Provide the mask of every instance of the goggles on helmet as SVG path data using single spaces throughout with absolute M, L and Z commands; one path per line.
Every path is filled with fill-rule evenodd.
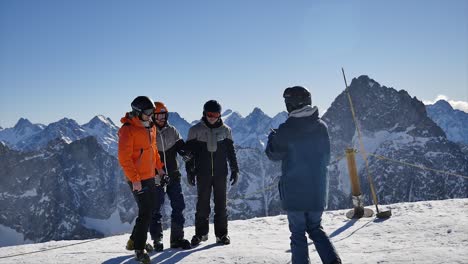
M 153 114 L 154 110 L 155 109 L 148 109 L 144 110 L 141 112 L 147 116 L 151 116 Z
M 167 113 L 156 113 L 155 112 L 154 117 L 156 120 L 160 120 L 167 119 Z

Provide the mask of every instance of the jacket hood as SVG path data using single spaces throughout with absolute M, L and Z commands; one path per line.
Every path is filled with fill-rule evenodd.
M 120 119 L 120 122 L 123 124 L 128 123 L 133 126 L 142 127 L 144 127 L 144 125 L 142 121 L 136 116 L 133 116 L 131 113 L 127 112 L 125 116 Z
M 311 115 L 317 114 L 318 116 L 318 109 L 316 106 L 312 107 L 309 105 L 307 105 L 299 109 L 293 111 L 289 113 L 289 117 L 293 117 L 297 118 L 304 117 L 313 116 Z

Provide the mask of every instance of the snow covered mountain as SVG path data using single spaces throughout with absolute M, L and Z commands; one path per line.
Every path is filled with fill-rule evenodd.
M 20 118 L 15 126 L 11 128 L 0 129 L 0 141 L 4 142 L 8 145 L 12 147 L 26 139 L 30 137 L 35 135 L 43 130 L 45 126 L 41 124 L 32 124 L 29 120 L 24 118 Z
M 468 199 L 452 199 L 449 200 L 391 204 L 392 217 L 384 221 L 373 218 L 363 218 L 356 220 L 347 220 L 344 215 L 347 210 L 328 211 L 323 214 L 323 228 L 329 235 L 344 263 L 368 264 L 383 263 L 425 263 L 468 263 L 468 255 L 466 251 L 468 244 L 466 237 L 468 233 Z M 151 254 L 151 263 L 179 264 L 190 263 L 222 264 L 231 263 L 263 263 L 276 264 L 290 263 L 289 238 L 287 219 L 285 214 L 273 217 L 256 218 L 247 220 L 230 221 L 229 226 L 232 243 L 227 246 L 218 246 L 215 242 L 212 224 L 209 239 L 194 249 L 186 250 L 165 249 L 164 252 Z M 133 263 L 133 253 L 124 249 L 129 233 L 122 235 L 93 240 L 55 241 L 44 243 L 6 247 L 0 248 L 0 263 L 101 263 L 110 264 Z M 310 242 L 309 251 L 311 263 L 321 263 L 314 246 Z M 164 230 L 164 246 L 169 246 L 169 230 Z M 194 229 L 192 226 L 185 229 L 187 238 L 194 234 Z
M 368 154 L 384 156 L 390 159 L 462 175 L 468 175 L 468 158 L 462 151 L 458 145 L 448 140 L 443 130 L 427 116 L 424 104 L 416 98 L 412 98 L 404 89 L 399 91 L 383 86 L 366 76 L 361 76 L 352 80 L 349 91 L 353 101 L 358 122 L 362 132 L 363 144 Z M 369 170 L 374 179 L 377 193 L 380 202 L 385 204 L 406 201 L 413 201 L 443 199 L 468 196 L 468 181 L 463 178 L 427 170 L 420 169 L 392 161 L 379 159 L 374 156 L 369 156 Z M 360 149 L 358 138 L 349 105 L 347 96 L 344 91 L 335 100 L 324 116 L 329 128 L 332 145 L 332 163 L 330 167 L 330 191 L 332 195 L 330 202 L 333 209 L 342 207 L 343 197 L 332 196 L 342 191 L 348 196 L 350 192 L 350 186 L 346 163 L 346 159 L 340 159 L 344 154 L 345 149 L 349 147 Z M 361 188 L 366 197 L 369 197 L 369 188 L 363 160 L 358 152 L 357 157 Z
M 94 136 L 105 150 L 114 155 L 117 155 L 117 135 L 118 127 L 108 118 L 99 114 L 81 127 L 74 119 L 64 118 L 47 126 L 39 124 L 32 124 L 29 120 L 22 118 L 17 123 L 14 128 L 7 128 L 0 131 L 0 140 L 6 143 L 10 148 L 21 151 L 37 151 L 47 146 L 53 140 L 60 139 L 68 143 L 90 136 Z
M 28 151 L 18 151 L 17 144 L 0 144 L 0 237 L 6 242 L 6 233 L 19 233 L 27 240 L 36 242 L 40 241 L 97 237 L 119 233 L 130 226 L 135 217 L 136 207 L 115 155 L 118 126 L 105 117 L 97 116 L 88 123 L 81 126 L 71 119 L 60 120 L 19 141 L 21 146 L 37 146 Z M 351 81 L 350 91 L 363 135 L 364 146 L 369 154 L 386 156 L 391 159 L 468 176 L 468 148 L 463 148 L 447 139 L 443 130 L 429 118 L 422 103 L 405 92 L 382 86 L 365 75 Z M 287 118 L 287 113 L 283 112 L 271 118 L 257 108 L 245 118 L 235 111 L 229 110 L 223 113 L 223 120 L 232 128 L 240 170 L 240 177 L 237 185 L 228 187 L 228 209 L 230 219 L 247 219 L 255 217 L 276 215 L 281 213 L 277 188 L 278 179 L 281 171 L 280 164 L 269 161 L 264 153 L 264 148 L 270 128 L 275 128 Z M 398 163 L 381 160 L 370 155 L 369 160 L 370 172 L 374 179 L 380 204 L 400 202 L 468 197 L 467 180 L 459 177 L 423 170 Z M 335 209 L 351 207 L 350 188 L 344 150 L 348 147 L 360 148 L 346 95 L 342 93 L 337 97 L 324 116 L 324 120 L 328 123 L 332 146 L 332 163 L 329 167 L 330 178 L 329 209 Z M 182 186 L 187 206 L 185 211 L 186 225 L 191 225 L 195 214 L 196 188 L 187 185 L 184 164 L 180 162 L 183 182 Z M 357 159 L 361 185 L 367 204 L 371 203 L 369 199 L 369 188 L 362 159 L 358 153 Z M 190 124 L 176 113 L 170 113 L 169 121 L 178 128 L 182 136 L 186 138 Z M 169 202 L 164 208 L 166 216 L 170 215 Z M 164 217 L 166 227 L 169 217 Z M 0 131 L 0 136 L 4 136 L 5 130 Z
M 82 239 L 101 236 L 107 233 L 101 230 L 97 231 L 94 228 L 95 219 L 112 221 L 120 223 L 120 227 L 116 225 L 114 232 L 128 225 L 135 217 L 135 207 L 118 162 L 115 158 L 103 150 L 94 137 L 87 137 L 68 144 L 63 140 L 57 139 L 53 141 L 46 148 L 32 152 L 21 152 L 8 149 L 5 145 L 0 145 L 0 166 L 2 170 L 0 180 L 0 225 L 23 235 L 24 239 L 37 242 L 61 239 Z M 2 243 L 8 243 L 2 234 Z
M 223 114 L 224 121 L 232 130 L 233 138 L 236 145 L 246 148 L 254 148 L 263 150 L 266 146 L 268 134 L 270 133 L 270 128 L 276 128 L 287 119 L 287 112 L 282 112 L 278 114 L 273 118 L 269 117 L 259 108 L 255 108 L 249 115 L 244 118 L 239 113 L 228 110 Z
M 88 135 L 94 136 L 98 141 L 101 146 L 109 153 L 117 155 L 118 145 L 118 137 L 117 135 L 119 127 L 116 126 L 110 118 L 107 118 L 101 115 L 96 116 L 86 124 L 81 127 L 86 131 Z
M 435 104 L 431 105 L 426 105 L 427 112 L 429 117 L 443 129 L 446 134 L 448 139 L 455 142 L 464 144 L 468 146 L 468 113 L 459 110 L 453 109 L 451 105 L 447 101 L 443 100 L 438 100 Z

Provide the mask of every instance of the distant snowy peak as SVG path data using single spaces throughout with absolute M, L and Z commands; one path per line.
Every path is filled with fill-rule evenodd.
M 438 109 L 444 111 L 454 111 L 453 107 L 450 104 L 450 103 L 444 100 L 438 100 L 433 106 Z
M 252 117 L 260 117 L 260 118 L 264 117 L 269 118 L 269 116 L 264 113 L 260 108 L 256 107 L 255 107 L 252 112 L 252 113 L 247 116 L 247 117 L 251 116 Z
M 8 128 L 0 130 L 0 141 L 4 141 L 8 146 L 12 147 L 19 142 L 38 133 L 43 130 L 44 126 L 39 124 L 33 124 L 27 119 L 21 118 L 16 124 L 13 128 Z
M 468 144 L 468 113 L 455 109 L 445 100 L 438 100 L 435 104 L 426 106 L 427 112 L 429 117 L 443 129 L 446 134 L 448 139 L 455 142 L 466 144 Z
M 110 118 L 106 118 L 106 117 L 102 115 L 98 115 L 93 118 L 87 123 L 82 126 L 85 127 L 92 129 L 96 129 L 112 127 L 116 127 L 116 126 Z
M 288 113 L 285 111 L 283 111 L 274 116 L 271 121 L 271 127 L 274 128 L 278 128 L 280 124 L 284 123 L 287 119 L 288 117 Z

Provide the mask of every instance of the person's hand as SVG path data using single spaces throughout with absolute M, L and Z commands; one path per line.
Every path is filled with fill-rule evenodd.
M 164 170 L 162 169 L 156 169 L 156 174 L 161 175 L 159 176 L 164 175 L 166 174 Z
M 231 174 L 230 178 L 231 184 L 232 185 L 236 184 L 236 183 L 238 179 L 238 172 L 236 171 L 232 171 Z
M 136 181 L 138 182 L 132 182 L 133 191 L 135 191 L 140 192 L 142 189 L 141 181 Z
M 169 184 L 170 183 L 170 179 L 169 175 L 165 174 L 161 176 L 161 180 L 160 183 L 161 187 L 163 187 Z
M 276 134 L 277 133 L 277 129 L 274 129 L 270 128 L 270 132 L 271 131 L 269 135 L 268 136 L 268 140 L 270 141 Z
M 196 175 L 192 173 L 187 173 L 187 176 L 188 182 L 191 186 L 195 186 L 196 184 Z
M 184 155 L 182 155 L 182 158 L 185 163 L 186 162 L 187 162 L 192 159 L 193 156 L 189 153 L 188 153 Z

